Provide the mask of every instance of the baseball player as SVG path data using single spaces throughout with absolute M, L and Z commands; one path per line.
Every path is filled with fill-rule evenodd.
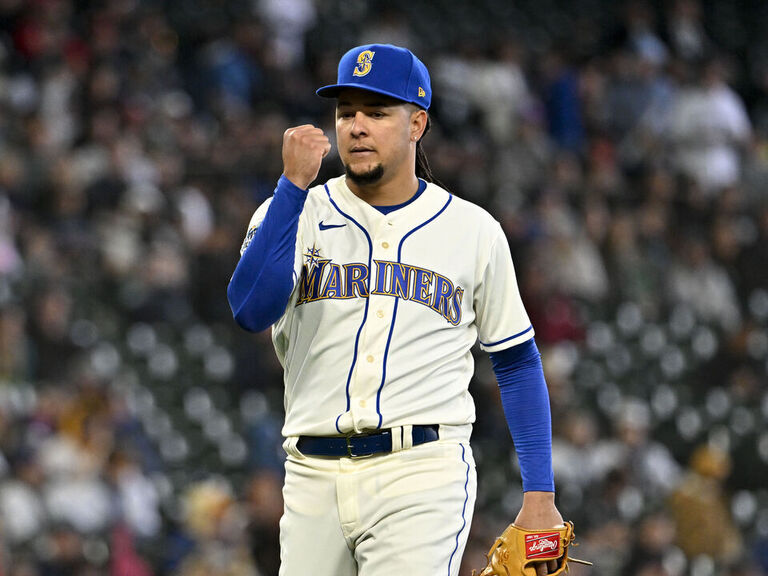
M 430 79 L 425 65 L 405 48 L 378 44 L 353 48 L 340 59 L 337 83 L 317 90 L 319 96 L 335 99 L 337 148 L 346 173 L 310 189 L 332 144 L 322 131 L 309 124 L 286 130 L 283 143 L 284 170 L 272 197 L 256 210 L 227 293 L 235 320 L 249 332 L 271 328 L 275 350 L 284 370 L 285 508 L 281 523 L 281 576 L 328 576 L 457 575 L 469 531 L 476 494 L 475 466 L 469 441 L 476 410 L 467 388 L 474 370 L 471 349 L 477 340 L 490 353 L 522 472 L 524 499 L 516 525 L 541 530 L 564 522 L 554 504 L 549 401 L 533 330 L 522 303 L 506 238 L 499 224 L 487 212 L 434 184 L 420 143 L 429 126 Z M 536 564 L 537 575 L 555 571 L 552 561 Z

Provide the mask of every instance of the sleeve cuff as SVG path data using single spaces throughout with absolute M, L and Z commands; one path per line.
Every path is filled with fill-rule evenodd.
M 277 189 L 287 193 L 299 195 L 303 198 L 307 195 L 309 189 L 303 189 L 291 182 L 283 173 L 278 180 Z
M 533 327 L 531 326 L 522 331 L 497 341 L 487 342 L 479 341 L 481 349 L 489 353 L 503 350 L 522 343 L 534 337 L 535 333 Z

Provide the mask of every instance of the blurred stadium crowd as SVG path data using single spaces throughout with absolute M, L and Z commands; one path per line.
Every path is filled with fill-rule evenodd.
M 768 38 L 768 3 L 689 0 L 612 2 L 607 0 L 348 1 L 344 0 L 0 0 L 0 575 L 275 576 L 279 562 L 276 525 L 281 513 L 281 375 L 268 334 L 244 334 L 232 321 L 224 293 L 251 213 L 269 195 L 280 173 L 282 133 L 289 126 L 312 121 L 333 135 L 332 109 L 313 90 L 334 79 L 337 57 L 354 44 L 380 40 L 411 47 L 432 70 L 434 128 L 425 141 L 434 172 L 449 190 L 489 208 L 504 225 L 542 354 L 552 399 L 556 477 L 560 510 L 578 526 L 579 555 L 597 563 L 589 574 L 612 576 L 756 576 L 768 574 Z M 473 437 L 480 477 L 479 498 L 462 574 L 484 565 L 484 552 L 520 506 L 519 477 L 489 361 L 479 352 L 473 390 L 480 416 Z M 340 172 L 337 157 L 326 159 L 321 179 Z

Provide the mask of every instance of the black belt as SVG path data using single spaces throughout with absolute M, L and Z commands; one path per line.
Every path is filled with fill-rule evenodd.
M 370 456 L 379 453 L 387 453 L 392 451 L 392 430 L 385 429 L 377 432 L 337 437 L 300 436 L 296 447 L 302 454 L 316 456 L 349 457 L 353 458 Z M 421 426 L 415 424 L 412 428 L 412 445 L 414 446 L 434 441 L 439 438 L 438 425 Z

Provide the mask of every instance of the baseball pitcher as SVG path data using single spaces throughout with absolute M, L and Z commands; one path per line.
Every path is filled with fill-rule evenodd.
M 554 505 L 549 400 L 533 330 L 521 299 L 506 238 L 498 222 L 484 210 L 435 185 L 420 143 L 428 129 L 432 91 L 427 67 L 407 49 L 381 44 L 353 48 L 340 59 L 337 84 L 319 88 L 318 96 L 335 99 L 336 141 L 345 174 L 311 187 L 332 144 L 322 130 L 310 124 L 287 129 L 283 142 L 283 171 L 273 195 L 254 213 L 227 294 L 235 320 L 247 331 L 260 331 L 272 326 L 273 345 L 284 369 L 285 508 L 281 523 L 281 576 L 328 576 L 457 575 L 471 522 L 476 493 L 475 466 L 469 441 L 476 410 L 467 388 L 474 370 L 471 349 L 477 340 L 491 356 L 506 416 L 522 470 L 524 500 L 515 522 L 495 543 L 483 574 L 506 574 L 512 557 L 518 574 L 553 574 L 565 570 L 572 531 Z

